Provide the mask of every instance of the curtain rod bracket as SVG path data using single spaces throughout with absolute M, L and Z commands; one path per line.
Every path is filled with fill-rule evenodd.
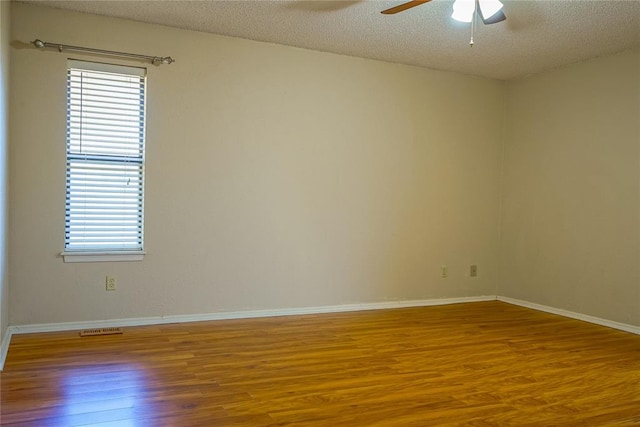
M 153 56 L 106 50 L 91 48 L 77 46 L 73 46 L 55 43 L 46 42 L 39 39 L 36 39 L 30 43 L 39 49 L 46 48 L 57 48 L 58 52 L 62 52 L 66 50 L 93 53 L 103 55 L 138 59 L 151 62 L 153 65 L 168 64 L 175 62 L 175 60 L 169 56 L 165 57 Z
M 152 62 L 154 65 L 163 64 L 170 64 L 176 61 L 173 58 L 169 57 L 154 57 L 152 61 Z

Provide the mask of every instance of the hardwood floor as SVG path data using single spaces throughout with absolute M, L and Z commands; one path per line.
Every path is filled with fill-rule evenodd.
M 78 332 L 14 335 L 1 379 L 0 413 L 2 426 L 136 426 L 454 426 L 621 426 L 640 425 L 640 336 L 498 302 L 488 302 L 429 307 L 332 314 L 221 321 L 125 328 L 122 335 L 79 337 Z

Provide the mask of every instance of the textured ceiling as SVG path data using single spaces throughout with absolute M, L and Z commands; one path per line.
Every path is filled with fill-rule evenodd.
M 260 0 L 219 1 L 147 0 L 117 1 L 85 0 L 61 1 L 55 0 L 25 1 L 46 6 L 117 17 L 175 27 L 305 48 L 501 79 L 516 78 L 586 59 L 621 51 L 640 45 L 640 0 L 550 0 L 542 1 L 518 0 L 504 1 L 507 20 L 498 24 L 477 26 L 474 47 L 469 46 L 471 24 L 462 24 L 450 19 L 453 0 L 436 0 L 395 15 L 382 15 L 379 11 L 405 2 L 400 1 L 316 1 L 298 0 L 282 1 Z

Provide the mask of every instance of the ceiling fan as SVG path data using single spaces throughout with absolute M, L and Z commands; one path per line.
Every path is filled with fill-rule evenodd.
M 484 24 L 493 24 L 503 21 L 507 18 L 502 11 L 503 4 L 498 0 L 454 0 L 452 18 L 461 22 L 471 23 L 476 12 Z M 413 0 L 385 10 L 380 13 L 384 14 L 395 14 L 420 5 L 427 3 L 432 0 Z

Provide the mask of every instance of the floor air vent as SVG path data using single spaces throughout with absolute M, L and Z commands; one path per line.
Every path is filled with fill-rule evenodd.
M 107 335 L 122 334 L 123 332 L 122 328 L 116 327 L 112 327 L 110 328 L 103 328 L 87 329 L 80 331 L 80 336 L 90 336 Z

